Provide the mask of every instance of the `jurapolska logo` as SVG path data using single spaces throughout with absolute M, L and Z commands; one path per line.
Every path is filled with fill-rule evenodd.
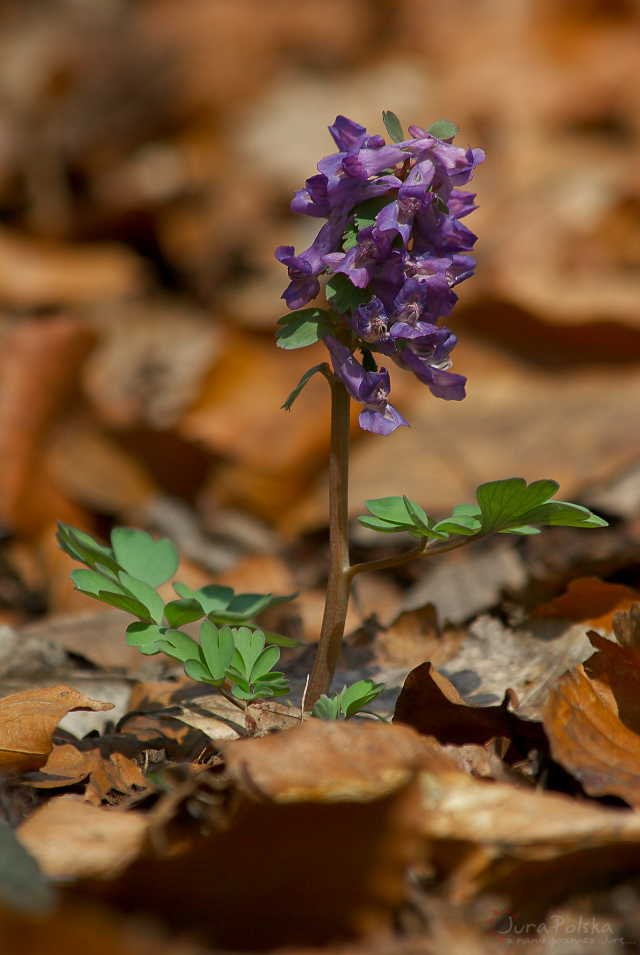
M 485 921 L 490 928 L 489 936 L 497 935 L 502 943 L 509 945 L 548 945 L 551 950 L 556 946 L 578 942 L 603 945 L 625 944 L 624 939 L 614 935 L 612 925 L 606 921 L 600 921 L 594 916 L 586 918 L 580 915 L 575 921 L 558 914 L 551 915 L 545 922 L 535 923 L 518 923 L 518 912 L 513 913 L 506 907 L 503 911 L 493 910 L 493 917 Z

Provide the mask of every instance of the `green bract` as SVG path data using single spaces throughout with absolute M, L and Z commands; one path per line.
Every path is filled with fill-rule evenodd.
M 335 330 L 333 323 L 329 320 L 327 311 L 316 308 L 308 308 L 289 313 L 278 320 L 280 327 L 276 332 L 277 343 L 279 347 L 290 350 L 310 346 Z
M 466 537 L 467 541 L 494 533 L 538 534 L 537 526 L 558 525 L 589 528 L 607 526 L 607 522 L 584 507 L 566 502 L 548 500 L 560 487 L 555 481 L 541 480 L 527 485 L 522 477 L 485 483 L 476 490 L 477 504 L 456 505 L 450 517 L 436 523 L 419 505 L 405 497 L 389 497 L 363 502 L 370 515 L 361 516 L 357 519 L 362 525 L 382 533 L 406 532 L 417 538 L 426 538 L 444 541 L 451 537 Z

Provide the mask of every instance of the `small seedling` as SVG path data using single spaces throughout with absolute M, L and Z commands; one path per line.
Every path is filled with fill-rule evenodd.
M 385 111 L 382 118 L 391 142 L 341 115 L 329 129 L 339 151 L 319 161 L 318 170 L 295 195 L 290 208 L 296 213 L 325 220 L 310 248 L 298 254 L 292 246 L 279 246 L 274 255 L 287 268 L 290 282 L 283 295 L 290 312 L 279 319 L 276 340 L 282 349 L 299 349 L 323 340 L 331 359 L 308 369 L 282 406 L 289 411 L 308 381 L 318 372 L 326 378 L 331 388 L 331 444 L 329 486 L 330 562 L 328 588 L 318 650 L 305 699 L 306 708 L 322 719 L 352 718 L 385 688 L 365 679 L 328 697 L 343 638 L 351 582 L 356 574 L 388 568 L 462 547 L 494 533 L 537 534 L 541 526 L 557 525 L 590 528 L 606 526 L 605 521 L 579 505 L 553 500 L 559 484 L 549 479 L 528 484 L 518 477 L 484 483 L 476 490 L 476 503 L 458 504 L 449 517 L 436 521 L 418 503 L 400 495 L 363 502 L 368 513 L 357 518 L 363 526 L 384 534 L 407 533 L 418 541 L 414 549 L 393 557 L 356 564 L 350 562 L 348 528 L 348 471 L 351 398 L 363 405 L 358 420 L 362 429 L 385 437 L 410 424 L 389 401 L 390 375 L 381 362 L 389 361 L 416 376 L 437 399 L 464 400 L 466 378 L 450 370 L 457 337 L 439 321 L 449 316 L 458 298 L 453 288 L 474 274 L 475 261 L 470 254 L 477 237 L 460 221 L 475 209 L 475 194 L 462 189 L 485 158 L 482 150 L 454 146 L 458 126 L 444 119 L 426 129 L 409 125 L 407 137 L 397 116 Z M 294 640 L 259 629 L 251 621 L 262 611 L 297 595 L 275 597 L 271 594 L 235 594 L 231 588 L 212 584 L 195 591 L 180 583 L 173 584 L 178 599 L 165 603 L 156 589 L 173 577 L 178 567 L 178 555 L 172 543 L 131 528 L 114 528 L 108 548 L 81 531 L 61 524 L 58 537 L 61 548 L 88 568 L 71 572 L 75 588 L 139 618 L 127 628 L 127 642 L 145 654 L 163 653 L 181 662 L 191 679 L 214 685 L 237 705 L 290 692 L 283 674 L 273 670 L 280 656 L 276 645 L 293 646 Z M 179 628 L 202 619 L 199 643 Z M 320 295 L 323 273 L 328 307 L 306 306 Z

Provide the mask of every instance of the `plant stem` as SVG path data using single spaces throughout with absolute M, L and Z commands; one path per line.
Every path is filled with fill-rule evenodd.
M 382 570 L 402 565 L 416 559 L 431 556 L 460 548 L 487 535 L 476 535 L 472 537 L 460 536 L 441 541 L 433 541 L 429 543 L 424 537 L 422 543 L 410 551 L 388 558 L 361 563 L 350 567 L 349 574 L 351 578 L 359 573 Z
M 305 709 L 310 710 L 322 694 L 329 691 L 339 656 L 344 630 L 352 575 L 349 560 L 348 517 L 348 478 L 350 423 L 350 397 L 345 387 L 337 378 L 327 371 L 326 375 L 331 388 L 331 437 L 329 481 L 330 561 L 327 594 L 318 649 L 305 700 Z

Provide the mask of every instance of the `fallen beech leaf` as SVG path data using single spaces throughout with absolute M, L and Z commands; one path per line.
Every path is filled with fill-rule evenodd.
M 0 769 L 13 772 L 22 772 L 42 767 L 53 747 L 52 736 L 60 720 L 70 711 L 81 710 L 103 711 L 113 709 L 114 704 L 95 701 L 64 685 L 30 690 L 0 700 Z
M 240 709 L 220 695 L 213 694 L 209 696 L 195 698 L 169 707 L 157 716 L 165 715 L 178 720 L 200 731 L 213 740 L 234 740 L 246 735 L 247 731 L 244 711 Z
M 51 493 L 52 489 L 39 460 L 47 430 L 74 387 L 75 376 L 92 343 L 92 336 L 76 321 L 66 316 L 51 319 L 22 321 L 12 332 L 4 344 L 0 366 L 0 455 L 3 465 L 0 475 L 0 518 L 11 527 L 20 530 L 41 530 L 48 499 L 56 509 L 47 515 L 50 522 L 62 516 L 61 505 Z M 76 521 L 83 512 L 73 510 Z
M 72 744 L 54 746 L 41 772 L 34 774 L 27 781 L 36 788 L 60 788 L 76 784 L 89 777 L 84 795 L 84 802 L 99 806 L 103 803 L 117 804 L 123 795 L 131 795 L 147 790 L 149 786 L 140 766 L 131 758 L 116 750 L 109 753 L 107 749 L 109 737 L 104 737 L 98 741 L 92 740 L 96 745 L 90 749 L 80 749 Z M 135 746 L 129 748 L 136 750 Z
M 598 694 L 586 675 L 583 666 L 574 668 L 557 681 L 551 692 L 544 714 L 544 726 L 548 737 L 553 758 L 577 778 L 587 793 L 594 796 L 617 795 L 636 808 L 640 808 L 640 736 L 627 728 Z
M 312 719 L 297 728 L 262 738 L 241 740 L 224 744 L 222 748 L 228 772 L 234 781 L 252 795 L 283 803 L 310 801 L 328 802 L 365 801 L 385 796 L 407 783 L 419 768 L 457 770 L 455 764 L 435 747 L 409 727 L 369 723 L 328 722 Z
M 584 668 L 596 691 L 626 727 L 640 735 L 640 604 L 636 604 L 627 612 L 619 611 L 614 614 L 612 624 L 616 641 L 606 639 L 594 631 L 588 633 L 589 639 L 598 652 L 585 661 Z
M 33 855 L 45 875 L 54 880 L 72 880 L 91 877 L 112 878 L 122 872 L 140 852 L 148 827 L 148 819 L 136 810 L 121 812 L 107 808 L 97 808 L 83 802 L 80 796 L 65 795 L 52 799 L 29 816 L 16 830 L 17 838 Z
M 4 301 L 18 308 L 33 308 L 101 301 L 134 293 L 142 290 L 144 273 L 142 262 L 132 251 L 123 246 L 74 245 L 33 240 L 2 227 L 0 231 L 0 295 Z
M 588 633 L 589 638 L 597 650 L 581 667 L 575 667 L 558 680 L 550 696 L 545 710 L 544 723 L 554 758 L 577 778 L 590 795 L 617 795 L 636 808 L 640 806 L 640 606 L 636 603 L 629 612 L 617 611 L 612 618 L 616 641 L 606 639 L 593 630 Z
M 434 736 L 440 743 L 461 745 L 472 744 L 483 745 L 495 737 L 507 737 L 511 743 L 506 758 L 509 763 L 522 758 L 534 747 L 543 751 L 547 750 L 547 744 L 541 724 L 522 719 L 510 711 L 509 706 L 473 706 L 465 702 L 450 681 L 436 670 L 431 663 L 427 662 L 420 665 L 409 674 L 396 704 L 394 723 L 410 725 L 423 734 Z
M 244 795 L 231 820 L 227 817 L 221 830 L 218 816 L 209 809 L 211 835 L 208 839 L 192 838 L 190 848 L 168 846 L 168 858 L 137 860 L 115 884 L 100 886 L 100 895 L 160 914 L 176 929 L 197 924 L 213 947 L 245 951 L 297 944 L 307 946 L 388 926 L 391 914 L 402 901 L 405 867 L 421 858 L 424 847 L 416 837 L 417 788 L 415 774 L 423 766 L 435 772 L 462 775 L 453 762 L 408 728 L 369 723 L 327 723 L 313 718 L 302 726 L 261 738 L 222 743 L 233 795 L 239 789 Z M 202 879 L 212 858 L 225 859 L 224 879 Z M 250 858 L 253 883 L 259 887 L 247 906 L 247 863 Z M 298 864 L 301 851 L 312 860 L 301 879 Z M 206 819 L 208 801 L 200 806 L 198 815 Z
M 447 875 L 448 894 L 454 902 L 466 901 L 484 889 L 514 899 L 514 905 L 541 915 L 549 905 L 592 885 L 602 885 L 605 874 L 616 873 L 617 878 L 630 863 L 636 868 L 640 841 L 640 818 L 636 813 L 579 802 L 563 794 L 538 792 L 497 782 L 487 782 L 461 774 L 456 777 L 424 773 L 420 775 L 423 815 L 419 824 L 423 836 L 434 841 L 434 847 Z M 448 856 L 438 851 L 438 844 L 450 847 Z M 457 851 L 451 852 L 452 842 Z
M 629 610 L 632 605 L 640 600 L 640 592 L 620 584 L 604 582 L 594 576 L 571 581 L 564 594 L 535 609 L 528 615 L 533 618 L 560 619 L 589 622 L 594 628 L 611 631 L 614 613 L 618 611 Z

